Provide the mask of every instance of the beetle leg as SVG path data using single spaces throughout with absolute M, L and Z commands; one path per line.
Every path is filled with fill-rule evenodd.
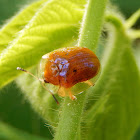
M 65 91 L 63 87 L 59 87 L 58 92 L 59 95 L 63 97 L 67 96 L 66 95 Z
M 96 84 L 93 84 L 90 80 L 86 80 L 88 81 L 83 82 L 89 85 L 90 86 L 94 86 Z
M 70 99 L 73 100 L 77 99 L 76 98 L 72 93 L 70 89 L 68 91 Z

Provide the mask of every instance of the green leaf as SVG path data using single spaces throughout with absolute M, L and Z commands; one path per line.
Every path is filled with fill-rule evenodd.
M 27 68 L 32 66 L 38 63 L 42 55 L 43 55 L 54 49 L 64 46 L 70 42 L 77 38 L 78 24 L 83 15 L 83 11 L 81 11 L 81 8 L 83 8 L 83 5 L 79 5 L 67 0 L 68 1 L 63 1 L 54 0 L 43 3 L 43 7 L 39 9 L 31 21 L 25 27 L 20 33 L 20 35 L 14 40 L 10 46 L 1 53 L 0 58 L 0 73 L 1 77 L 0 82 L 0 87 L 4 86 L 5 85 L 9 82 L 13 80 L 20 72 L 16 71 L 16 67 L 21 66 L 19 67 Z
M 130 38 L 128 38 L 124 30 L 123 24 L 118 20 L 118 22 L 115 18 L 111 17 L 109 21 L 115 25 L 116 29 L 114 29 L 114 34 L 110 33 L 110 39 L 108 49 L 106 49 L 105 55 L 102 62 L 103 63 L 103 69 L 100 78 L 90 94 L 89 99 L 88 105 L 88 110 L 85 114 L 86 116 L 84 120 L 86 120 L 85 126 L 86 130 L 85 130 L 89 140 L 97 139 L 98 140 L 130 140 L 134 134 L 139 125 L 140 121 L 140 105 L 139 101 L 140 97 L 139 90 L 140 92 L 140 78 L 139 73 L 131 48 L 131 43 Z M 97 101 L 93 101 L 94 99 L 94 95 L 98 95 L 99 99 Z M 106 61 L 104 60 L 107 56 Z
M 0 52 L 7 47 L 8 44 L 16 37 L 18 32 L 22 29 L 23 29 L 26 24 L 28 24 L 28 23 L 32 18 L 36 12 L 40 7 L 41 5 L 44 1 L 45 0 L 40 0 L 42 1 L 34 2 L 34 3 L 30 5 L 18 14 L 12 18 L 10 22 L 8 20 L 8 23 L 2 27 L 1 31 L 0 32 Z
M 33 107 L 44 119 L 49 121 L 50 126 L 56 127 L 59 125 L 54 138 L 59 140 L 66 139 L 74 140 L 74 139 L 103 140 L 130 140 L 140 123 L 140 106 L 139 102 L 140 96 L 139 92 L 140 90 L 140 78 L 138 69 L 131 50 L 131 40 L 127 35 L 126 29 L 123 26 L 122 21 L 113 15 L 107 17 L 107 21 L 111 23 L 116 27 L 113 33 L 115 34 L 110 33 L 108 46 L 105 51 L 102 63 L 102 72 L 100 78 L 94 87 L 88 91 L 90 92 L 87 102 L 86 110 L 83 109 L 86 94 L 84 93 L 77 96 L 77 101 L 72 101 L 66 97 L 64 101 L 61 102 L 61 98 L 57 96 L 58 100 L 62 103 L 58 107 L 51 95 L 43 89 L 39 82 L 25 73 L 17 79 L 17 83 L 25 93 L 26 98 L 29 100 Z M 17 77 L 19 72 L 16 71 L 16 67 L 30 68 L 30 67 L 35 65 L 31 72 L 36 75 L 37 64 L 42 55 L 57 48 L 65 46 L 77 39 L 79 24 L 77 23 L 81 20 L 83 13 L 83 3 L 79 0 L 76 1 L 72 0 L 51 0 L 47 2 L 44 2 L 42 7 L 38 10 L 30 22 L 25 27 L 18 36 L 7 49 L 4 50 L 0 56 L 0 87 L 5 85 L 16 77 Z M 100 4 L 103 2 L 97 0 L 89 2 L 93 2 L 95 12 L 94 19 L 98 16 L 99 20 L 93 22 L 94 24 L 92 29 L 92 22 L 88 18 L 84 28 L 82 37 L 79 44 L 88 44 L 87 47 L 95 49 L 96 48 L 100 31 L 104 8 L 106 1 L 104 0 L 104 6 Z M 98 25 L 97 31 L 95 33 L 96 42 L 92 44 L 93 29 L 96 29 L 96 25 Z M 98 100 L 94 102 L 94 95 L 100 96 Z M 92 14 L 90 10 L 86 13 Z M 85 40 L 86 34 L 89 37 Z M 91 11 L 93 7 L 90 4 Z M 95 10 L 97 6 L 98 11 Z M 83 119 L 82 126 L 80 126 Z M 87 42 L 89 38 L 90 42 Z M 112 28 L 109 26 L 111 31 Z M 100 10 L 100 5 L 102 9 Z M 84 118 L 81 117 L 84 115 Z M 83 111 L 85 111 L 82 115 Z
M 4 123 L 0 122 L 0 139 L 3 140 L 46 140 L 46 138 L 43 138 L 29 134 L 25 132 L 19 130 L 8 125 Z

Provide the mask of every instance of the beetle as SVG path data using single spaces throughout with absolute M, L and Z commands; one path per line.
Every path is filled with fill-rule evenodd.
M 99 60 L 95 54 L 89 49 L 85 47 L 67 47 L 65 48 L 61 48 L 53 51 L 42 56 L 42 59 L 40 63 L 40 72 L 41 78 L 38 80 L 42 81 L 44 87 L 46 88 L 44 84 L 49 84 L 47 83 L 54 85 L 58 87 L 58 94 L 63 97 L 68 96 L 73 100 L 76 99 L 75 94 L 71 90 L 74 86 L 75 88 L 77 84 L 81 83 L 85 83 L 90 86 L 93 86 L 94 84 L 91 79 L 92 79 L 98 75 L 100 70 L 100 64 Z M 19 67 L 16 69 L 24 71 L 32 75 L 33 76 L 31 73 Z M 51 91 L 51 93 L 57 102 L 58 104 L 58 102 Z

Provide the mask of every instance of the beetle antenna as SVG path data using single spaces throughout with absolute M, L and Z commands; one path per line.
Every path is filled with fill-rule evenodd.
M 53 93 L 49 90 L 48 90 L 44 84 L 45 84 L 43 80 L 40 79 L 34 75 L 30 72 L 22 68 L 18 67 L 17 66 L 17 70 L 19 70 L 27 73 L 35 78 L 40 81 L 42 85 L 53 97 L 57 104 L 59 104 L 58 100 L 56 98 Z
M 22 68 L 18 67 L 17 66 L 17 70 L 19 70 L 27 73 L 35 78 L 40 81 L 42 80 L 40 79 L 28 71 Z

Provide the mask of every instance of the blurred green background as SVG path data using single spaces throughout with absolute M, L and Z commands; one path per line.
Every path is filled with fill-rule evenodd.
M 51 135 L 50 131 L 46 125 L 47 123 L 39 117 L 37 113 L 34 112 L 30 105 L 26 100 L 19 88 L 18 88 L 14 82 L 12 82 L 12 83 L 8 85 L 1 90 L 0 91 L 0 121 L 4 121 L 3 122 L 21 130 L 32 134 L 52 139 L 52 135 Z M 34 0 L 0 0 L 0 27 L 3 24 L 10 18 L 14 15 L 27 4 L 28 4 Z M 120 11 L 125 15 L 126 19 L 127 18 L 139 8 L 140 8 L 140 0 L 126 0 L 128 1 L 120 0 L 113 0 L 112 2 L 119 6 Z M 138 130 L 133 140 L 140 140 L 140 130 Z M 140 27 L 140 22 L 137 22 L 137 27 Z

